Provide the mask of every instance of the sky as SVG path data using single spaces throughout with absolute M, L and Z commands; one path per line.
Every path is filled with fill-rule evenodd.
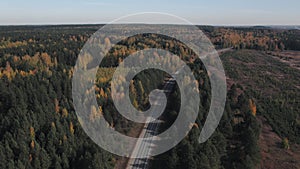
M 118 18 L 135 13 L 148 12 L 161 12 L 171 14 L 184 18 L 194 24 L 205 25 L 293 25 L 300 25 L 300 0 L 253 0 L 249 1 L 243 0 L 170 0 L 149 0 L 145 1 L 139 0 L 0 0 L 0 25 L 25 25 L 64 24 L 91 24 L 108 23 Z M 165 21 L 170 23 L 173 21 Z

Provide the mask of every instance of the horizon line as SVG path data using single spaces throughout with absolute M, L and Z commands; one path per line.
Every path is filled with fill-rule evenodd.
M 228 27 L 226 26 L 233 27 L 256 27 L 263 26 L 265 27 L 270 26 L 275 27 L 280 26 L 297 27 L 299 26 L 300 28 L 300 24 L 193 24 L 191 25 L 198 26 L 206 26 L 221 27 L 223 26 Z M 99 25 L 116 24 L 114 23 L 44 23 L 38 24 L 34 23 L 14 24 L 1 24 L 0 22 L 0 26 L 61 26 L 84 25 Z M 127 23 L 123 22 L 125 23 L 115 23 L 118 24 L 132 24 L 155 25 L 188 25 L 190 24 L 174 23 L 141 23 L 137 22 L 135 23 L 129 22 L 131 23 Z

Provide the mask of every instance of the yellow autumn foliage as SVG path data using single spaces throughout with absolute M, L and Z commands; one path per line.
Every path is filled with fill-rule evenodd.
M 35 143 L 33 139 L 30 144 L 30 146 L 33 150 L 35 146 Z
M 68 117 L 68 112 L 66 108 L 65 108 L 63 109 L 62 110 L 62 117 L 64 118 Z
M 256 106 L 253 100 L 251 99 L 249 99 L 249 107 L 253 116 L 256 116 L 257 110 Z
M 70 129 L 70 133 L 73 135 L 75 131 L 74 128 L 74 126 L 72 122 L 70 122 L 69 129 Z
M 30 130 L 30 135 L 32 140 L 34 140 L 35 136 L 35 131 L 33 127 L 31 125 Z

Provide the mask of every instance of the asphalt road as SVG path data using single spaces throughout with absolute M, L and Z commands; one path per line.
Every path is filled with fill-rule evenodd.
M 150 145 L 145 141 L 138 141 L 133 151 L 133 154 L 138 153 L 136 154 L 147 156 L 149 156 L 150 153 L 155 146 L 155 141 L 152 136 L 157 135 L 159 127 L 161 122 L 160 120 L 156 120 L 156 121 L 149 123 L 145 124 L 144 128 L 139 137 L 140 138 L 145 138 L 150 137 Z M 130 158 L 128 164 L 126 168 L 129 169 L 147 169 L 149 164 L 149 158 L 142 158 L 144 159 L 138 158 Z M 176 81 L 172 78 L 165 83 L 165 85 L 163 89 L 165 94 L 168 95 L 172 90 L 174 86 L 175 82 Z M 157 98 L 155 102 L 156 103 L 159 104 L 161 98 Z M 154 105 L 151 106 L 155 106 L 155 104 Z M 154 110 L 155 112 L 155 107 Z

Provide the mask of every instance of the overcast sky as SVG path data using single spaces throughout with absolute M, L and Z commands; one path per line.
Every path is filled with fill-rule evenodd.
M 97 23 L 106 23 L 125 15 L 142 12 L 160 12 L 172 14 L 186 19 L 194 24 L 221 25 L 300 25 L 300 0 L 253 0 L 249 1 L 243 0 L 169 0 L 150 0 L 146 1 L 140 0 L 0 0 L 0 25 L 13 25 L 36 24 L 56 24 Z

